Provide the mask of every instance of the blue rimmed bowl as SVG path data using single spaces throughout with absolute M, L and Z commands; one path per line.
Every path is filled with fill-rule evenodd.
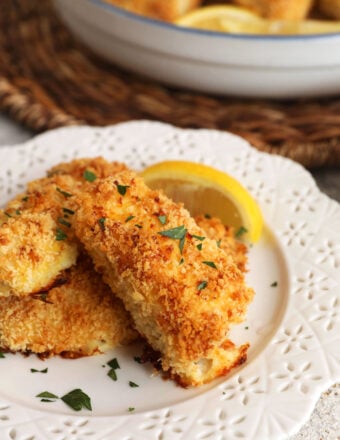
M 215 94 L 246 97 L 283 98 L 310 97 L 340 94 L 340 33 L 302 36 L 265 36 L 229 34 L 184 28 L 133 14 L 99 0 L 55 0 L 56 7 L 64 21 L 73 33 L 96 53 L 120 66 L 171 86 Z

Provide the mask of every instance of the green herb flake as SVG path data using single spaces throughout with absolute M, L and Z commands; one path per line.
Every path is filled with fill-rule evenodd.
M 134 361 L 140 364 L 142 364 L 142 361 L 140 356 L 136 356 L 132 359 L 134 359 Z
M 5 211 L 4 213 L 7 217 L 12 218 L 12 215 Z
M 18 209 L 16 209 L 15 212 L 16 215 L 21 215 L 21 211 Z
M 108 372 L 107 374 L 112 380 L 117 381 L 117 375 L 115 369 L 111 368 Z
M 1 350 L 0 352 L 0 358 L 5 358 L 5 356 L 3 352 Z
M 92 410 L 91 401 L 90 397 L 86 394 L 80 389 L 75 389 L 60 398 L 62 399 L 61 400 L 74 410 L 79 411 L 84 408 L 87 409 L 91 411 Z
M 184 262 L 184 258 L 182 257 L 179 262 L 179 265 L 182 265 Z
M 35 396 L 39 398 L 54 399 L 59 399 L 59 397 L 52 393 L 48 391 L 45 391 L 40 393 L 39 394 Z
M 215 263 L 211 261 L 202 261 L 202 263 L 212 268 L 217 269 L 217 267 Z
M 48 399 L 44 398 L 43 398 L 39 401 L 44 402 L 55 402 L 55 400 Z
M 48 368 L 42 369 L 44 370 L 40 370 L 32 368 L 30 370 L 31 373 L 45 373 L 45 375 L 48 371 Z
M 211 219 L 212 218 L 210 214 L 206 213 L 205 215 L 204 213 L 204 217 L 207 219 Z
M 244 227 L 242 225 L 238 230 L 235 235 L 236 238 L 241 238 L 242 236 L 243 235 L 249 231 Z
M 95 174 L 92 172 L 88 170 L 85 170 L 83 174 L 84 179 L 89 182 L 94 182 L 97 178 L 96 174 Z
M 138 224 L 135 224 L 134 226 L 140 229 L 142 229 L 142 225 Z
M 27 197 L 29 196 L 26 196 L 21 199 L 22 201 L 27 202 L 29 198 Z
M 208 284 L 209 283 L 205 280 L 202 281 L 198 284 L 197 289 L 200 291 L 206 288 Z
M 106 219 L 107 218 L 103 217 L 99 219 L 98 222 L 101 230 L 104 231 L 105 231 L 105 225 Z
M 187 229 L 183 225 L 178 227 L 173 228 L 163 231 L 158 232 L 158 234 L 169 238 L 181 240 L 179 242 L 179 247 L 181 255 L 182 254 L 185 242 L 185 238 L 187 233 Z
M 120 195 L 124 196 L 125 195 L 127 190 L 130 186 L 128 185 L 121 185 L 117 183 L 117 185 L 116 183 L 117 189 Z
M 277 287 L 278 286 L 278 282 L 276 281 L 274 282 L 269 286 L 273 287 Z
M 117 358 L 114 358 L 112 359 L 108 362 L 107 363 L 111 368 L 116 369 L 120 369 L 120 366 L 118 362 Z
M 200 241 L 204 241 L 206 237 L 202 236 L 194 235 L 192 235 L 192 237 L 198 239 Z
M 57 219 L 58 223 L 59 223 L 67 227 L 71 227 L 71 224 L 63 218 L 61 217 L 60 217 Z
M 185 242 L 185 234 L 184 237 L 180 239 L 179 244 L 180 253 L 182 254 Z
M 201 242 L 200 244 L 199 244 L 196 246 L 199 251 L 203 250 L 202 249 L 202 245 L 203 246 Z
M 139 385 L 131 381 L 129 381 L 129 386 L 132 388 L 139 387 Z
M 249 326 L 245 326 L 245 330 L 248 330 L 249 328 Z
M 158 218 L 159 222 L 163 225 L 165 225 L 167 221 L 167 216 L 165 215 L 159 215 Z
M 221 241 L 222 241 L 220 238 L 217 242 L 216 240 L 216 244 L 219 249 L 221 245 Z
M 64 213 L 64 214 L 68 214 L 73 215 L 75 214 L 75 211 L 68 208 L 62 208 L 62 209 Z
M 74 195 L 63 190 L 58 187 L 55 189 L 66 198 L 72 197 Z
M 128 410 L 128 412 L 132 412 L 136 409 L 133 407 L 129 407 Z
M 135 216 L 133 215 L 128 216 L 125 220 L 125 224 L 126 223 L 135 218 Z
M 56 234 L 55 239 L 58 241 L 62 241 L 66 239 L 67 237 L 66 233 L 61 229 L 59 228 L 56 229 Z

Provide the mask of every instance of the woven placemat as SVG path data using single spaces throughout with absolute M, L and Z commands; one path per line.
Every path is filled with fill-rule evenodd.
M 104 125 L 135 119 L 150 119 L 164 121 L 181 127 L 212 128 L 234 132 L 249 140 L 251 144 L 260 150 L 283 155 L 298 161 L 309 168 L 325 166 L 340 166 L 340 98 L 283 102 L 278 101 L 219 98 L 197 93 L 174 90 L 125 72 L 97 58 L 75 40 L 59 19 L 50 0 L 6 0 L 1 2 L 0 17 L 0 109 L 5 110 L 16 120 L 33 130 L 40 131 L 62 126 L 79 124 Z

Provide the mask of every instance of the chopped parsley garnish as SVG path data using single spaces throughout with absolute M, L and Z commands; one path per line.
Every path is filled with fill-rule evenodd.
M 142 225 L 138 224 L 135 224 L 134 226 L 140 229 L 142 228 Z
M 217 242 L 216 240 L 217 247 L 220 248 L 221 244 L 221 240 L 222 241 L 220 238 Z
M 179 265 L 182 265 L 184 262 L 184 258 L 182 257 L 179 262 Z
M 202 249 L 202 245 L 203 246 L 201 242 L 200 244 L 199 244 L 196 246 L 199 251 L 203 250 Z
M 101 230 L 103 231 L 105 230 L 105 226 L 106 218 L 103 217 L 99 219 L 98 222 Z
M 121 185 L 117 183 L 116 182 L 117 189 L 120 195 L 124 196 L 126 194 L 127 188 L 131 187 L 128 185 Z
M 74 215 L 75 213 L 75 211 L 68 208 L 62 208 L 63 212 L 66 214 Z
M 205 239 L 205 237 L 204 236 L 192 235 L 192 237 L 198 239 L 200 241 L 204 241 Z
M 17 215 L 21 215 L 21 211 L 18 209 L 16 209 L 15 214 Z
M 217 267 L 215 263 L 211 261 L 202 261 L 202 263 L 212 268 L 217 269 Z
M 140 364 L 142 364 L 142 361 L 140 356 L 136 356 L 132 359 L 134 359 L 134 361 Z
M 66 233 L 62 230 L 62 229 L 58 228 L 56 230 L 56 235 L 55 237 L 57 241 L 61 241 L 66 239 L 67 237 Z
M 187 233 L 187 229 L 186 229 L 184 225 L 180 226 L 163 231 L 158 232 L 158 234 L 169 238 L 176 239 L 180 240 L 179 245 L 180 252 L 182 253 L 185 241 L 185 238 Z
M 120 366 L 118 362 L 117 358 L 114 358 L 112 359 L 108 362 L 107 363 L 111 368 L 116 369 L 120 369 Z
M 159 214 L 158 219 L 162 225 L 165 225 L 167 221 L 167 216 L 165 215 L 160 215 Z
M 115 369 L 111 368 L 108 372 L 107 374 L 112 380 L 117 381 L 117 375 Z
M 201 281 L 197 287 L 197 288 L 199 291 L 205 289 L 207 287 L 208 283 L 206 280 L 202 280 L 204 281 Z
M 278 282 L 276 281 L 274 282 L 269 286 L 273 287 L 277 287 L 278 286 Z
M 129 381 L 129 386 L 132 388 L 139 387 L 139 385 L 131 381 Z
M 4 212 L 4 213 L 7 217 L 12 218 L 12 215 L 7 212 Z
M 28 196 L 26 196 L 22 198 L 22 201 L 26 202 L 27 200 L 28 202 Z
M 106 363 L 112 368 L 108 371 L 107 375 L 113 380 L 116 381 L 117 379 L 116 369 L 120 369 L 120 366 L 117 359 L 115 357 L 108 362 Z
M 96 174 L 95 174 L 92 172 L 88 170 L 85 170 L 83 174 L 84 179 L 89 182 L 94 182 L 97 178 Z
M 245 329 L 248 330 L 249 328 L 249 326 L 245 326 Z
M 48 291 L 46 292 L 42 292 L 34 293 L 32 296 L 33 299 L 39 300 L 41 301 L 49 304 L 53 304 L 53 302 L 48 299 Z
M 125 220 L 125 222 L 129 222 L 131 220 L 135 218 L 135 216 L 133 215 L 128 216 Z
M 59 399 L 59 397 L 52 393 L 48 391 L 43 391 L 45 392 L 42 392 L 36 395 L 36 397 L 38 397 L 44 399 Z M 44 401 L 46 400 L 41 400 Z M 52 400 L 48 400 L 50 401 Z
M 32 368 L 30 369 L 31 373 L 38 373 L 36 372 L 41 373 L 46 373 L 48 372 L 48 368 L 47 368 L 40 370 Z
M 86 394 L 80 389 L 75 389 L 60 398 L 62 399 L 61 400 L 74 410 L 76 411 L 80 411 L 81 409 L 85 408 L 91 411 L 92 410 L 91 401 L 90 397 Z
M 66 198 L 72 197 L 74 195 L 63 190 L 58 187 L 55 189 Z
M 68 221 L 61 217 L 60 217 L 57 219 L 58 223 L 59 223 L 67 227 L 71 227 L 71 223 L 68 222 Z
M 1 350 L 0 352 L 0 358 L 5 358 L 5 356 L 3 352 Z
M 211 219 L 211 215 L 207 213 L 203 215 L 205 216 L 204 217 L 207 219 Z
M 128 410 L 130 412 L 132 412 L 136 409 L 133 407 L 129 407 Z
M 240 238 L 243 234 L 247 233 L 248 231 L 245 227 L 241 226 L 238 230 L 235 235 L 236 238 Z

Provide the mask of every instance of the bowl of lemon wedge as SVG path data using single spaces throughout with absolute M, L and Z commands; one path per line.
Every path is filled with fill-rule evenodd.
M 77 37 L 100 56 L 126 69 L 171 86 L 226 96 L 275 98 L 284 99 L 335 95 L 340 93 L 340 0 L 238 0 L 220 2 L 196 0 L 74 0 L 55 0 L 55 5 L 65 23 Z

